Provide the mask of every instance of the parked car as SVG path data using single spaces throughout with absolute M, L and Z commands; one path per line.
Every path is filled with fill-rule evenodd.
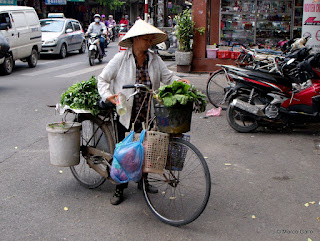
M 0 58 L 0 66 L 5 74 L 10 74 L 12 71 L 16 60 L 20 59 L 28 64 L 31 68 L 36 66 L 41 48 L 41 32 L 39 19 L 33 7 L 11 6 L 0 6 L 0 32 L 4 37 L 9 44 L 10 48 L 6 55 Z
M 72 51 L 77 50 L 81 53 L 84 53 L 86 48 L 86 44 L 84 36 L 84 32 L 82 27 L 79 21 L 73 19 L 65 18 L 49 18 L 40 20 L 42 35 L 42 49 L 41 54 L 58 54 L 62 59 L 66 57 L 67 53 Z

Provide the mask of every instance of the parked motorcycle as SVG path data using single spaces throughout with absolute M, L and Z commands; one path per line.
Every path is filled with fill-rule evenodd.
M 240 67 L 247 67 L 257 69 L 265 69 L 271 72 L 275 72 L 274 64 L 280 59 L 284 59 L 288 55 L 293 53 L 293 52 L 305 47 L 306 43 L 310 38 L 309 36 L 305 37 L 294 39 L 287 41 L 281 47 L 281 51 L 277 51 L 269 49 L 254 49 L 246 48 L 245 46 L 241 46 L 241 52 L 239 56 L 235 61 L 236 65 Z
M 262 75 L 269 73 L 274 74 L 280 78 L 287 74 L 292 70 L 297 67 L 300 62 L 305 60 L 311 56 L 310 53 L 311 48 L 304 47 L 300 49 L 295 50 L 291 53 L 283 56 L 269 56 L 268 59 L 269 63 L 265 65 L 259 67 L 255 66 L 255 69 L 253 66 L 249 67 L 245 67 L 245 70 L 252 70 L 256 71 Z M 206 91 L 207 96 L 211 104 L 217 107 L 222 107 L 222 109 L 226 109 L 228 105 L 227 98 L 231 90 L 230 89 L 234 84 L 229 77 L 228 74 L 229 69 L 231 69 L 236 66 L 223 65 L 217 64 L 217 66 L 221 66 L 222 69 L 215 72 L 211 74 L 207 82 Z M 289 65 L 285 64 L 291 59 L 296 60 Z M 293 78 L 291 74 L 291 78 Z
M 171 33 L 171 34 L 168 35 L 168 39 L 164 42 L 157 44 L 156 47 L 155 52 L 156 52 L 163 58 L 173 58 L 175 57 L 175 53 L 177 50 L 178 46 L 177 39 L 175 35 Z
M 320 53 L 308 57 L 298 64 L 294 65 L 296 59 L 292 58 L 282 65 L 282 70 L 293 64 L 294 68 L 289 68 L 289 71 L 284 71 L 283 75 L 269 73 L 232 66 L 223 66 L 227 73 L 228 78 L 235 84 L 230 87 L 228 99 L 229 103 L 226 114 L 229 125 L 238 132 L 250 132 L 255 130 L 260 126 L 280 125 L 281 126 L 292 126 L 320 121 Z
M 95 33 L 91 33 L 89 36 L 88 41 L 88 52 L 89 62 L 90 66 L 93 66 L 95 63 L 95 59 L 99 59 L 97 60 L 101 63 L 104 56 L 100 47 L 100 37 L 102 36 Z

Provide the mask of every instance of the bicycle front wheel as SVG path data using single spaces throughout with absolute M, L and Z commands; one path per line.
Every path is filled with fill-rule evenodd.
M 229 81 L 226 76 L 224 70 L 220 70 L 211 75 L 207 82 L 206 93 L 210 103 L 216 107 L 222 107 L 222 109 L 226 109 L 228 104 L 224 102 L 225 94 L 227 90 L 227 87 L 230 87 Z
M 179 226 L 188 224 L 198 218 L 204 210 L 208 202 L 210 196 L 211 186 L 210 172 L 203 156 L 192 144 L 182 139 L 175 138 L 170 140 L 169 145 L 168 160 L 162 176 L 161 174 L 149 173 L 143 180 L 143 190 L 145 199 L 151 211 L 163 222 L 173 226 Z M 148 193 L 146 182 L 158 190 L 158 193 Z
M 78 165 L 70 167 L 71 171 L 73 175 L 80 184 L 85 187 L 91 189 L 96 188 L 103 184 L 107 177 L 102 175 L 104 172 L 105 174 L 108 167 L 107 162 L 103 156 L 99 156 L 89 155 L 85 153 L 86 148 L 95 148 L 102 152 L 113 154 L 114 144 L 112 136 L 108 128 L 102 120 L 90 114 L 82 116 L 81 141 L 81 149 L 80 162 Z

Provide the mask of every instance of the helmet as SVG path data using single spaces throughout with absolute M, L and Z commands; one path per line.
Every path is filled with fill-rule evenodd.
M 95 13 L 94 18 L 100 18 L 101 20 L 101 18 L 100 14 L 96 14 Z
M 101 18 L 105 18 L 105 17 L 104 13 L 102 16 L 101 14 Z
M 109 15 L 109 18 L 113 18 L 113 15 Z

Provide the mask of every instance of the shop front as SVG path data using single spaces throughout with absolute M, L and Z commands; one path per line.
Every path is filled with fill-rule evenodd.
M 234 62 L 229 56 L 237 56 L 236 54 L 232 55 L 218 55 L 222 58 L 208 58 L 207 49 L 214 45 L 220 45 L 222 50 L 232 50 L 233 46 L 238 51 L 237 46 L 244 45 L 262 45 L 267 48 L 276 46 L 281 40 L 293 38 L 301 37 L 301 33 L 303 6 L 303 0 L 214 0 L 209 0 L 206 2 L 202 0 L 193 0 L 193 14 L 196 27 L 206 27 L 206 36 L 201 36 L 197 33 L 194 38 L 194 58 L 192 66 L 192 71 L 212 71 L 216 69 L 215 63 L 222 63 L 229 64 Z

